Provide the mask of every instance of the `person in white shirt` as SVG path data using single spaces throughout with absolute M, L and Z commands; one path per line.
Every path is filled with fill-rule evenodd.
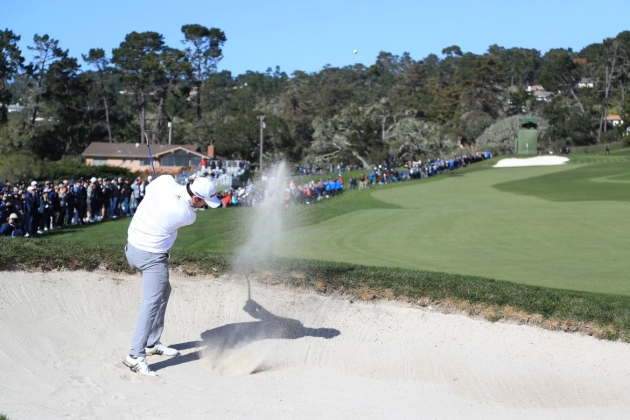
M 159 376 L 146 364 L 146 356 L 151 355 L 177 356 L 180 352 L 161 343 L 160 339 L 163 331 L 165 312 L 171 290 L 168 269 L 168 252 L 175 241 L 179 227 L 190 225 L 196 220 L 196 209 L 207 205 L 212 208 L 220 207 L 221 202 L 216 196 L 215 186 L 209 178 L 198 178 L 184 186 L 178 184 L 171 175 L 162 175 L 147 185 L 144 198 L 135 213 L 128 230 L 128 242 L 125 248 L 126 256 L 130 266 L 142 272 L 143 290 L 143 301 L 133 336 L 131 350 L 122 362 L 134 372 L 152 376 Z

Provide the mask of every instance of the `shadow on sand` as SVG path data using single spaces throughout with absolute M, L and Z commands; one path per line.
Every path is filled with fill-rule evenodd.
M 328 328 L 307 328 L 298 320 L 276 316 L 265 309 L 259 304 L 250 298 L 244 306 L 243 310 L 258 321 L 228 324 L 201 333 L 201 340 L 175 344 L 170 346 L 180 351 L 195 348 L 204 348 L 221 353 L 224 351 L 238 348 L 253 342 L 269 339 L 297 339 L 305 337 L 316 337 L 330 339 L 340 335 L 340 330 Z M 199 349 L 185 355 L 166 359 L 149 365 L 154 371 L 200 359 L 203 349 Z

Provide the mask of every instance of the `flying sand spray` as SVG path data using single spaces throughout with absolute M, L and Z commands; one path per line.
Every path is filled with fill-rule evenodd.
M 274 240 L 277 240 L 283 229 L 283 218 L 285 199 L 285 191 L 288 185 L 288 175 L 286 162 L 282 161 L 273 165 L 269 169 L 257 182 L 262 186 L 257 192 L 257 201 L 246 221 L 248 235 L 244 244 L 238 249 L 232 262 L 232 272 L 245 277 L 247 283 L 248 301 L 251 301 L 251 278 L 259 274 L 260 267 L 272 257 L 274 249 Z
M 270 167 L 269 171 L 258 181 L 261 185 L 257 193 L 256 203 L 245 221 L 248 233 L 245 243 L 236 251 L 232 264 L 232 269 L 236 274 L 250 276 L 256 273 L 259 266 L 269 260 L 274 253 L 276 242 L 283 229 L 283 218 L 285 202 L 285 192 L 288 185 L 288 177 L 287 166 L 285 162 L 281 162 Z
M 270 350 L 269 345 L 263 342 L 265 337 L 274 336 L 273 332 L 256 328 L 263 327 L 262 318 L 275 317 L 252 299 L 251 281 L 259 276 L 261 268 L 265 266 L 273 256 L 283 228 L 283 221 L 285 210 L 285 195 L 289 180 L 286 162 L 280 162 L 271 166 L 256 183 L 255 205 L 243 212 L 247 235 L 245 242 L 236 252 L 231 264 L 233 273 L 238 277 L 244 278 L 247 286 L 247 299 L 243 310 L 257 321 L 247 322 L 231 325 L 230 332 L 231 337 L 221 337 L 218 341 L 228 345 L 208 346 L 204 352 L 204 357 L 212 368 L 223 373 L 241 375 L 260 371 Z M 263 324 L 267 328 L 274 323 L 268 322 Z

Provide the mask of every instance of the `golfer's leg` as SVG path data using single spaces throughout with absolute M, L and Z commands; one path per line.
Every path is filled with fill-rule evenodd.
M 147 342 L 147 346 L 152 346 L 159 342 L 164 328 L 164 323 L 165 313 L 171 291 L 171 287 L 168 278 L 168 268 L 166 265 L 166 285 L 165 285 L 162 297 L 160 300 L 157 314 L 154 320 Z
M 153 326 L 157 317 L 164 294 L 166 286 L 168 286 L 168 273 L 167 260 L 162 255 L 139 251 L 141 257 L 135 260 L 149 260 L 145 263 L 138 267 L 142 269 L 143 279 L 143 301 L 132 340 L 132 346 L 129 354 L 136 357 L 140 356 L 144 357 L 146 345 Z

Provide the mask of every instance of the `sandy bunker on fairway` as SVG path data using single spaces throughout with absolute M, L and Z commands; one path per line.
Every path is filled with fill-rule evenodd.
M 0 410 L 12 419 L 49 418 L 336 418 L 623 418 L 630 408 L 630 367 L 629 344 L 603 341 L 582 335 L 552 332 L 532 327 L 489 322 L 412 307 L 393 302 L 356 302 L 253 282 L 249 304 L 245 282 L 237 277 L 205 278 L 172 278 L 173 291 L 167 313 L 164 341 L 180 349 L 182 355 L 173 359 L 153 355 L 148 362 L 161 375 L 158 379 L 135 375 L 120 363 L 128 350 L 141 299 L 141 276 L 99 272 L 55 272 L 47 273 L 1 272 L 0 277 Z
M 496 168 L 521 167 L 532 166 L 548 166 L 561 165 L 566 163 L 570 160 L 566 157 L 549 155 L 543 156 L 538 156 L 526 158 L 510 158 L 502 159 L 492 166 Z

